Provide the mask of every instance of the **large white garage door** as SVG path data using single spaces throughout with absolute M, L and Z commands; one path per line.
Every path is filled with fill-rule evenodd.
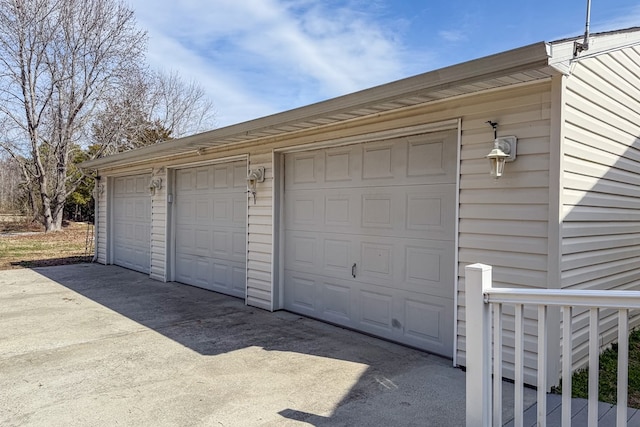
M 113 263 L 127 268 L 146 273 L 150 272 L 150 253 L 151 201 L 149 190 L 150 174 L 141 174 L 143 175 L 127 176 L 114 178 L 113 205 Z
M 176 171 L 176 192 L 175 197 L 176 211 L 175 280 L 184 283 L 235 296 L 244 298 L 246 293 L 246 214 L 247 204 L 246 183 L 247 167 L 245 161 L 190 168 Z
M 455 198 L 456 188 L 456 132 L 441 132 L 373 143 L 288 154 L 285 158 L 285 272 L 284 297 L 286 309 L 451 357 L 453 348 Z

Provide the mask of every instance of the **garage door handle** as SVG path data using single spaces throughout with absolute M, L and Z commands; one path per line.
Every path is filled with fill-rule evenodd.
M 355 262 L 352 266 L 351 273 L 353 278 L 356 278 L 356 264 Z

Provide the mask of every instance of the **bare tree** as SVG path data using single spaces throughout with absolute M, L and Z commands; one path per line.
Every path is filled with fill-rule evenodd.
M 164 73 L 158 72 L 153 75 L 149 102 L 151 107 L 150 113 L 153 120 L 157 120 L 175 137 L 179 137 L 211 129 L 215 126 L 215 111 L 212 101 L 207 97 L 203 88 L 195 81 L 186 82 L 175 72 Z
M 153 125 L 148 118 L 148 94 L 150 90 L 149 83 L 142 69 L 131 75 L 129 79 L 120 86 L 113 89 L 106 99 L 102 109 L 96 113 L 88 137 L 92 142 L 91 151 L 93 156 L 98 157 L 128 150 L 158 142 L 163 139 L 150 140 L 146 139 L 146 130 Z M 165 135 L 164 139 L 168 139 L 170 135 Z
M 186 82 L 175 72 L 168 73 L 158 72 L 145 72 L 141 70 L 138 74 L 130 77 L 126 84 L 113 91 L 104 109 L 97 114 L 92 129 L 92 139 L 96 147 L 97 156 L 115 153 L 211 129 L 215 126 L 215 113 L 212 101 L 207 97 L 203 88 L 194 81 Z
M 26 202 L 28 196 L 22 176 L 19 164 L 11 157 L 0 155 L 0 212 L 22 213 L 26 213 L 28 207 Z
M 134 74 L 143 57 L 147 34 L 136 28 L 133 12 L 120 0 L 0 0 L 0 113 L 10 124 L 0 144 L 20 165 L 25 181 L 32 183 L 38 194 L 42 221 L 47 232 L 61 229 L 64 203 L 79 181 L 69 181 L 67 173 L 71 151 L 78 145 L 96 110 L 100 108 L 110 91 Z

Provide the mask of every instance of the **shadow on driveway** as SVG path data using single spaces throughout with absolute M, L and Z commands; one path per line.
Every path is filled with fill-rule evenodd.
M 77 265 L 0 272 L 0 306 L 12 300 L 11 306 L 0 310 L 0 328 L 14 328 L 12 333 L 0 337 L 13 344 L 0 351 L 0 371 L 18 366 L 25 371 L 14 374 L 37 376 L 50 362 L 48 358 L 33 355 L 45 353 L 58 357 L 58 372 L 76 369 L 92 369 L 76 358 L 92 354 L 98 364 L 117 365 L 116 376 L 105 373 L 88 386 L 74 383 L 74 378 L 57 379 L 55 369 L 45 381 L 67 387 L 84 387 L 92 399 L 89 405 L 102 405 L 104 396 L 126 395 L 120 405 L 110 412 L 117 422 L 131 425 L 132 413 L 119 413 L 125 408 L 138 405 L 146 415 L 139 418 L 140 424 L 223 425 L 346 425 L 443 426 L 464 424 L 464 373 L 452 367 L 449 360 L 285 312 L 271 313 L 244 305 L 242 300 L 185 285 L 155 281 L 142 274 L 118 267 L 93 264 Z M 69 412 L 69 403 L 45 398 L 22 409 L 14 409 L 0 417 L 0 424 L 37 424 L 39 405 L 45 405 L 53 415 L 59 410 Z M 0 406 L 29 393 L 29 387 L 0 396 Z M 16 357 L 39 359 L 43 366 L 18 364 Z M 16 328 L 32 328 L 32 340 L 28 340 Z M 176 389 L 190 395 L 183 400 L 173 398 Z M 43 324 L 41 332 L 33 331 L 34 318 Z M 90 419 L 93 406 L 88 406 L 80 412 Z M 138 388 L 138 399 L 129 400 L 128 393 Z M 94 353 L 87 353 L 92 344 L 103 346 Z M 152 379 L 138 380 L 136 375 L 149 373 Z M 124 387 L 121 376 L 131 379 L 131 384 Z M 61 353 L 72 348 L 85 353 Z M 158 334 L 179 345 L 159 339 Z M 52 337 L 52 343 L 40 337 Z

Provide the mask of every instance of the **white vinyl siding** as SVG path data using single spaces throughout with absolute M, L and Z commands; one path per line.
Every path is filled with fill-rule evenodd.
M 95 209 L 95 219 L 94 217 L 96 232 L 95 237 L 96 253 L 97 257 L 96 261 L 102 264 L 107 264 L 107 223 L 108 213 L 107 196 L 109 191 L 108 184 L 109 180 L 105 177 L 102 177 L 98 184 L 102 190 L 98 194 Z
M 151 230 L 151 258 L 150 277 L 162 281 L 166 281 L 167 249 L 168 244 L 167 237 L 167 189 L 168 185 L 166 168 L 162 168 L 154 171 L 153 177 L 162 179 L 162 187 L 156 190 L 151 197 L 151 213 L 152 217 Z
M 546 288 L 548 264 L 549 164 L 551 93 L 551 83 L 547 82 L 526 88 L 495 93 L 490 101 L 484 98 L 469 100 L 467 107 L 476 106 L 474 113 L 462 116 L 459 243 L 459 270 L 457 363 L 465 366 L 465 315 L 464 266 L 478 262 L 493 266 L 494 286 Z M 485 157 L 492 147 L 493 132 L 486 120 L 498 121 L 498 136 L 514 135 L 518 138 L 517 159 L 506 165 L 504 174 L 498 181 L 490 177 L 488 162 Z M 536 312 L 525 308 L 525 382 L 535 383 L 536 349 Z M 514 324 L 512 307 L 504 307 L 504 375 L 510 378 L 513 374 L 513 336 Z M 481 105 L 474 103 L 483 101 Z
M 640 130 L 640 49 L 628 48 L 576 62 L 572 75 L 567 80 L 567 90 L 565 94 L 565 123 L 563 207 L 561 286 L 566 289 L 640 289 L 640 264 L 637 257 L 640 252 L 640 149 L 638 145 Z M 587 362 L 588 319 L 586 314 L 580 311 L 574 316 L 573 359 L 574 367 L 584 366 Z M 616 321 L 611 311 L 603 311 L 600 317 L 601 346 L 606 346 L 616 339 Z M 640 323 L 637 317 L 632 320 L 632 326 Z
M 271 150 L 259 150 L 249 156 L 249 169 L 265 168 L 265 181 L 257 184 L 257 190 L 255 202 L 253 196 L 248 194 L 248 224 L 247 239 L 248 249 L 247 272 L 247 304 L 269 310 L 274 310 L 272 293 L 273 271 L 272 273 L 273 233 L 273 173 L 272 154 Z

